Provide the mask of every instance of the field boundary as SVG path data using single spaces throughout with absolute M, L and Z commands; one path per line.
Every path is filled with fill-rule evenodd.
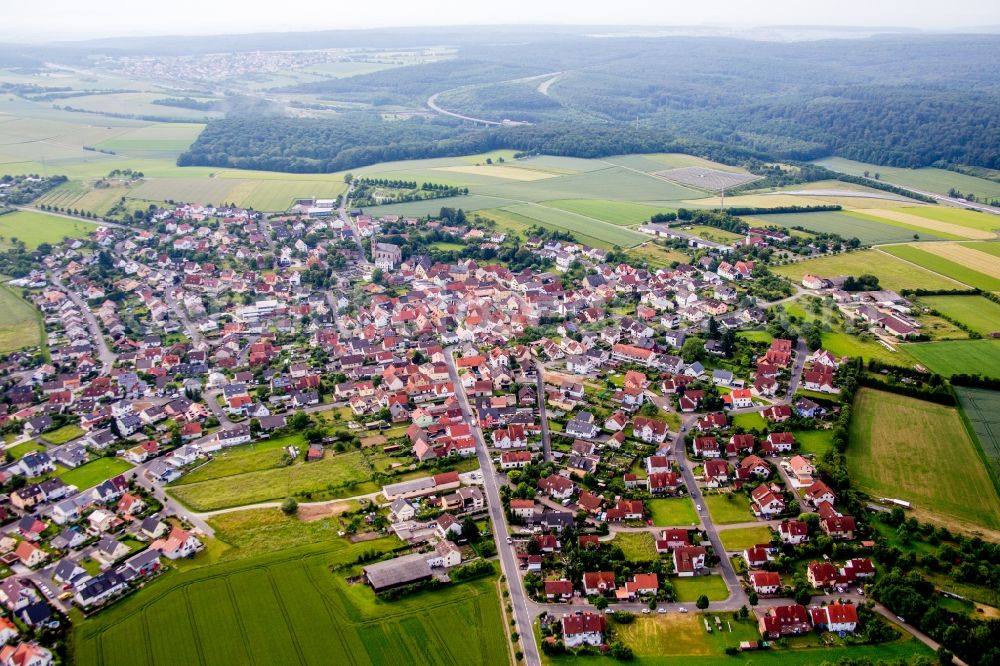
M 975 444 L 976 451 L 986 468 L 988 475 L 992 482 L 997 495 L 1000 496 L 1000 474 L 989 457 L 988 457 L 981 441 L 967 414 L 961 398 L 961 390 L 965 387 L 959 387 L 957 390 L 954 386 L 952 389 L 956 396 L 957 407 L 963 423 L 963 425 Z

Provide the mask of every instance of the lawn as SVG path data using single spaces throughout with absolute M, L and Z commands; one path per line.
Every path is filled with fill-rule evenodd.
M 611 543 L 621 548 L 626 558 L 633 561 L 648 561 L 657 559 L 658 555 L 655 546 L 655 540 L 652 533 L 648 531 L 643 531 L 639 532 L 618 532 Z
M 68 485 L 73 485 L 82 490 L 93 487 L 106 480 L 132 469 L 132 465 L 120 458 L 102 457 L 75 468 L 61 472 L 57 475 Z
M 85 431 L 79 426 L 75 424 L 68 424 L 56 429 L 45 433 L 41 436 L 45 441 L 55 445 L 64 444 L 84 435 Z
M 669 579 L 675 590 L 676 601 L 683 602 L 694 602 L 702 595 L 706 595 L 710 601 L 723 601 L 729 597 L 729 591 L 723 578 L 718 575 L 707 575 L 703 576 L 687 577 L 683 578 L 677 577 Z
M 935 274 L 876 250 L 864 250 L 804 260 L 781 266 L 777 266 L 772 269 L 775 273 L 800 281 L 803 275 L 808 273 L 823 277 L 831 277 L 852 275 L 856 276 L 867 273 L 874 274 L 879 277 L 881 286 L 888 289 L 899 290 L 906 288 L 917 289 L 959 289 L 962 285 L 955 281 Z
M 491 577 L 438 590 L 413 594 L 390 602 L 377 600 L 368 586 L 346 582 L 359 568 L 338 569 L 372 547 L 383 551 L 393 544 L 383 541 L 347 545 L 342 539 L 165 575 L 121 603 L 80 624 L 73 634 L 74 662 L 83 665 L 220 664 L 274 663 L 415 664 L 462 663 L 493 665 L 507 664 L 509 658 L 495 579 Z M 467 634 L 471 622 L 476 630 L 473 640 L 454 641 L 451 637 Z
M 879 497 L 889 497 L 911 501 L 918 514 L 950 526 L 979 526 L 993 530 L 1000 529 L 1000 499 L 983 462 L 956 409 L 898 395 L 863 388 L 857 394 L 850 429 L 850 445 L 848 451 L 848 470 L 855 487 Z
M 907 344 L 900 347 L 931 371 L 949 377 L 954 374 L 982 374 L 987 376 L 1000 378 L 1000 340 L 988 339 L 990 340 L 965 340 Z
M 6 285 L 0 285 L 0 353 L 4 353 L 38 345 L 41 340 L 41 323 L 38 311 Z M 1 220 L 8 216 L 1 216 Z
M 7 454 L 8 453 L 14 458 L 18 460 L 29 453 L 34 452 L 46 451 L 46 447 L 41 443 L 35 440 L 31 440 L 6 449 Z
M 721 494 L 704 495 L 705 504 L 714 522 L 720 524 L 727 524 L 753 521 L 755 518 L 749 507 L 749 500 L 745 495 L 736 493 L 725 493 Z
M 760 544 L 768 544 L 771 540 L 772 532 L 769 527 L 763 525 L 756 527 L 739 528 L 728 530 L 721 530 L 719 533 L 723 546 L 728 551 L 741 551 L 747 548 Z
M 794 431 L 794 437 L 799 446 L 800 453 L 805 454 L 812 454 L 818 457 L 822 455 L 833 446 L 832 438 L 833 430 L 817 430 L 815 431 Z
M 685 526 L 699 523 L 699 519 L 691 499 L 687 497 L 660 499 L 654 499 L 647 502 L 647 506 L 649 507 L 654 525 L 658 527 Z
M 55 244 L 61 242 L 65 237 L 74 238 L 82 238 L 96 230 L 97 224 L 69 219 L 36 211 L 19 211 L 0 216 L 0 246 L 9 247 L 14 238 L 24 242 L 28 249 L 34 249 L 43 243 Z
M 461 251 L 465 246 L 459 243 L 454 243 L 441 241 L 430 244 L 431 248 L 441 251 Z
M 683 263 L 687 263 L 691 260 L 688 256 L 676 250 L 666 248 L 652 241 L 651 241 L 630 249 L 625 253 L 631 257 L 638 260 L 645 260 L 653 270 L 669 266 L 674 262 Z
M 992 263 L 994 274 L 990 275 L 965 265 L 956 262 L 932 252 L 909 245 L 895 245 L 884 249 L 895 256 L 913 263 L 921 267 L 951 278 L 969 286 L 988 291 L 1000 291 L 1000 277 L 996 277 L 996 264 L 989 255 L 973 250 L 967 250 L 984 257 L 984 269 L 988 270 Z
M 733 425 L 741 427 L 747 430 L 754 430 L 752 429 L 764 430 L 767 426 L 765 421 L 760 412 L 749 412 L 732 415 Z
M 973 330 L 983 335 L 988 335 L 994 332 L 1000 331 L 1000 305 L 981 296 L 932 296 L 919 299 L 921 303 L 951 318 L 961 322 Z
M 299 463 L 284 467 L 264 469 L 172 487 L 170 491 L 176 498 L 196 511 L 207 511 L 281 499 L 292 496 L 315 501 L 331 498 L 352 496 L 376 491 L 379 487 L 371 481 L 372 475 L 360 450 L 338 455 L 329 455 L 321 461 L 309 463 Z
M 822 336 L 822 348 L 838 356 L 861 357 L 865 359 L 876 359 L 890 364 L 908 366 L 912 365 L 913 361 L 906 352 L 907 345 L 895 345 L 896 352 L 891 351 L 869 335 L 866 340 L 842 331 L 823 331 Z
M 752 342 L 762 342 L 769 343 L 773 340 L 773 336 L 766 331 L 746 330 L 737 331 L 737 336 Z

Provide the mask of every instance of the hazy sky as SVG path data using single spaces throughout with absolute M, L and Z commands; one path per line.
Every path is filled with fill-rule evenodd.
M 233 33 L 255 31 L 311 30 L 400 26 L 541 23 L 665 26 L 694 25 L 778 25 L 895 26 L 937 30 L 1000 25 L 1000 0 L 750 0 L 473 0 L 41 0 L 37 1 L 3 0 L 0 4 L 0 39 L 26 41 L 120 35 Z

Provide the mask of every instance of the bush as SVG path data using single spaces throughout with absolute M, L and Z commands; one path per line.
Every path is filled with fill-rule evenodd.
M 297 514 L 298 508 L 298 502 L 293 498 L 288 498 L 282 503 L 281 508 L 282 512 L 287 516 L 292 516 Z

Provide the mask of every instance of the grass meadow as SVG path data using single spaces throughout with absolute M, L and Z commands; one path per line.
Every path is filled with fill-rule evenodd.
M 1000 305 L 981 296 L 932 296 L 920 298 L 921 303 L 951 318 L 961 322 L 975 331 L 983 335 L 988 335 L 994 332 L 1000 331 Z
M 79 221 L 35 211 L 19 211 L 0 216 L 0 247 L 8 247 L 15 238 L 25 243 L 27 248 L 34 249 L 43 243 L 59 243 L 65 238 L 83 238 L 97 229 L 95 224 Z
M 42 327 L 39 313 L 31 304 L 24 300 L 8 286 L 0 284 L 0 353 L 4 353 L 38 345 L 42 338 Z
M 561 210 L 579 214 L 613 224 L 623 226 L 631 226 L 646 223 L 652 215 L 664 211 L 664 208 L 631 202 L 600 199 L 579 199 L 577 200 L 560 200 L 544 201 L 543 205 Z
M 704 495 L 705 505 L 715 523 L 720 524 L 728 524 L 752 521 L 755 519 L 749 507 L 749 500 L 745 495 L 734 493 L 721 493 L 717 494 Z
M 310 463 L 300 462 L 284 467 L 266 468 L 173 486 L 170 491 L 177 499 L 196 511 L 209 511 L 297 496 L 301 499 L 321 500 L 332 497 L 364 494 L 378 490 L 378 485 L 372 482 L 372 474 L 360 450 L 337 455 L 328 455 L 322 460 Z M 257 461 L 247 464 L 266 464 Z
M 639 531 L 637 532 L 618 532 L 611 543 L 621 548 L 626 558 L 632 561 L 647 561 L 656 560 L 658 557 L 655 546 L 655 541 L 652 533 L 648 531 Z
M 60 472 L 58 476 L 68 485 L 73 485 L 82 490 L 92 487 L 108 479 L 123 473 L 131 469 L 132 465 L 119 458 L 111 458 L 101 457 L 79 467 Z
M 773 272 L 798 281 L 807 273 L 823 277 L 828 277 L 852 275 L 857 276 L 867 272 L 879 276 L 881 286 L 888 289 L 898 290 L 906 288 L 935 290 L 936 289 L 959 289 L 963 286 L 957 281 L 920 268 L 879 250 L 864 250 L 804 260 L 772 268 Z
M 693 503 L 689 497 L 680 497 L 664 499 L 652 499 L 647 502 L 654 525 L 658 527 L 685 526 L 698 523 L 698 518 Z
M 987 376 L 1000 378 L 1000 340 L 986 339 L 982 340 L 963 340 L 907 344 L 901 346 L 904 351 L 930 370 L 947 377 L 956 374 L 982 374 Z
M 847 457 L 849 472 L 854 486 L 877 497 L 890 497 L 912 502 L 917 515 L 945 525 L 1000 530 L 1000 499 L 985 466 L 956 409 L 903 396 L 863 388 L 857 394 L 850 430 L 850 444 Z
M 877 219 L 871 216 L 850 211 L 825 211 L 789 214 L 751 216 L 747 218 L 769 225 L 775 225 L 790 228 L 794 226 L 817 232 L 838 234 L 845 238 L 857 237 L 864 245 L 894 242 L 904 242 L 913 240 L 914 230 Z M 923 230 L 919 230 L 921 237 L 940 238 L 940 236 L 931 236 Z
M 418 593 L 390 602 L 378 601 L 368 586 L 346 582 L 360 567 L 339 568 L 369 549 L 384 550 L 393 544 L 381 541 L 350 545 L 340 539 L 163 576 L 124 601 L 81 624 L 72 636 L 75 663 L 137 666 L 169 663 L 219 665 L 260 663 L 291 664 L 339 663 L 360 665 L 401 663 L 414 664 L 462 663 L 488 665 L 509 663 L 499 600 L 493 577 L 428 592 Z M 468 633 L 470 623 L 476 625 L 476 632 Z
M 680 578 L 672 578 L 670 581 L 674 588 L 676 601 L 693 603 L 702 595 L 706 595 L 710 601 L 722 601 L 728 598 L 730 593 L 722 576 L 716 575 L 699 576 Z
M 756 527 L 739 528 L 728 530 L 720 530 L 719 535 L 724 548 L 728 551 L 741 551 L 747 548 L 760 544 L 766 544 L 770 542 L 772 536 L 772 532 L 769 527 L 764 525 Z

